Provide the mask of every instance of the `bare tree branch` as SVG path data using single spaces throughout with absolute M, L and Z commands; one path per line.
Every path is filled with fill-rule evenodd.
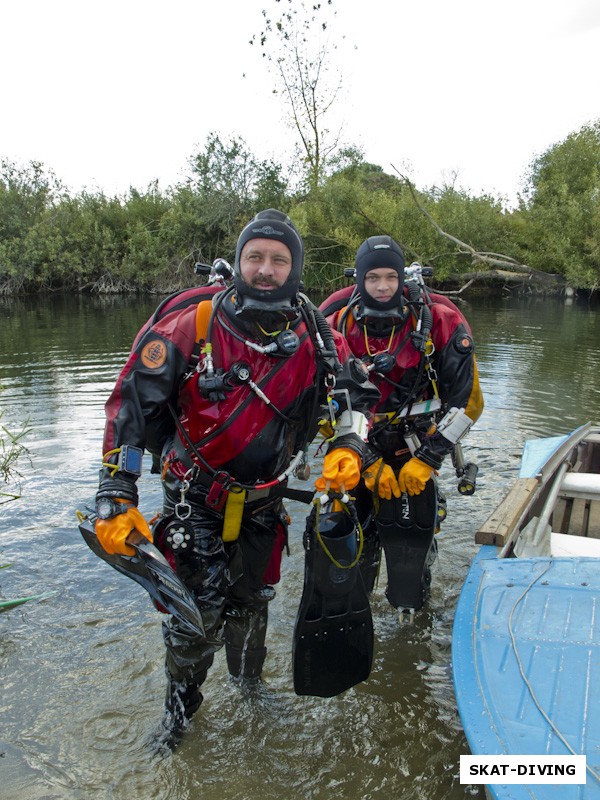
M 428 211 L 420 203 L 414 186 L 408 177 L 404 175 L 392 164 L 393 168 L 410 191 L 413 201 L 418 209 L 428 220 L 438 234 L 456 245 L 458 254 L 470 256 L 474 266 L 482 264 L 496 269 L 473 274 L 473 280 L 481 278 L 495 278 L 501 275 L 500 270 L 516 273 L 534 278 L 541 282 L 546 283 L 556 282 L 561 277 L 538 270 L 521 263 L 508 255 L 480 251 L 445 231 L 441 227 Z
M 259 42 L 268 63 L 275 71 L 276 79 L 282 88 L 282 93 L 291 112 L 291 126 L 297 133 L 306 166 L 306 176 L 309 186 L 316 187 L 323 177 L 332 154 L 338 150 L 342 127 L 334 137 L 323 124 L 323 119 L 339 96 L 343 81 L 342 69 L 335 67 L 335 80 L 330 84 L 329 71 L 333 54 L 337 48 L 336 42 L 329 34 L 329 18 L 335 18 L 336 12 L 331 9 L 331 0 L 325 5 L 298 0 L 290 1 L 286 7 L 277 11 L 278 19 L 273 19 L 263 8 L 264 27 L 259 37 L 253 36 L 249 43 Z M 328 34 L 321 39 L 315 35 L 315 31 Z M 271 50 L 266 44 L 272 41 Z

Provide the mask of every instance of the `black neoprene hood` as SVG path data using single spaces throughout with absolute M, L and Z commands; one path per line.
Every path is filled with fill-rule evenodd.
M 287 215 L 275 209 L 268 209 L 257 214 L 242 230 L 237 243 L 234 267 L 234 283 L 238 307 L 251 306 L 273 310 L 294 305 L 299 291 L 302 273 L 304 249 L 302 240 L 297 230 Z M 291 254 L 292 262 L 291 270 L 285 282 L 280 288 L 269 291 L 250 286 L 242 279 L 240 267 L 240 257 L 244 244 L 253 239 L 269 239 L 282 242 L 287 246 Z
M 377 312 L 390 312 L 401 307 L 403 292 L 405 261 L 403 252 L 398 243 L 389 236 L 383 235 L 370 237 L 361 244 L 356 254 L 355 261 L 356 281 L 365 310 L 364 314 L 368 314 L 367 308 Z M 396 271 L 399 279 L 398 289 L 391 299 L 385 302 L 377 301 L 368 294 L 365 287 L 365 277 L 368 272 L 379 268 L 388 268 Z

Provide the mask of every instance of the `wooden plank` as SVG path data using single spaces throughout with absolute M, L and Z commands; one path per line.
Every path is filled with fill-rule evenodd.
M 568 519 L 568 513 L 570 502 L 566 499 L 562 498 L 558 498 L 551 518 L 551 526 L 553 531 L 560 533 L 565 533 L 567 529 Z
M 567 533 L 575 535 L 586 536 L 587 534 L 587 519 L 588 515 L 586 507 L 586 500 L 582 499 L 574 499 L 569 522 L 569 527 Z
M 503 546 L 531 502 L 539 485 L 537 478 L 527 478 L 517 480 L 504 499 L 478 530 L 475 536 L 476 543 Z
M 600 538 L 600 501 L 592 501 L 590 505 L 588 524 L 588 537 Z

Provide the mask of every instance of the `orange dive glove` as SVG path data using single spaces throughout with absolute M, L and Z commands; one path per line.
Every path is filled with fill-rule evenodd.
M 427 482 L 433 476 L 433 468 L 416 457 L 411 457 L 407 463 L 401 468 L 398 478 L 398 482 L 401 492 L 406 492 L 410 495 L 418 495 L 424 490 Z
M 319 492 L 325 492 L 329 489 L 335 492 L 339 492 L 343 489 L 349 491 L 357 486 L 360 479 L 361 457 L 354 451 L 347 448 L 340 447 L 332 450 L 325 455 L 322 474 L 315 482 L 315 486 Z
M 95 525 L 95 531 L 98 539 L 103 548 L 108 554 L 135 555 L 135 550 L 125 542 L 132 531 L 137 531 L 152 543 L 153 537 L 147 522 L 137 508 L 131 504 L 126 511 L 106 520 L 97 519 Z
M 401 491 L 393 469 L 380 458 L 364 471 L 362 475 L 366 487 L 373 493 L 377 493 L 380 498 L 390 500 L 392 496 L 396 497 L 400 497 Z

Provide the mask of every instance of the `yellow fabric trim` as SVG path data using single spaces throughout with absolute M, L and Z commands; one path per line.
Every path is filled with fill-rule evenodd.
M 484 405 L 483 395 L 480 388 L 477 363 L 474 355 L 473 357 L 473 384 L 471 392 L 465 412 L 465 413 L 471 420 L 476 421 L 481 415 L 483 411 Z
M 244 505 L 246 497 L 246 490 L 234 486 L 229 490 L 225 506 L 224 521 L 222 535 L 223 541 L 230 542 L 237 540 L 239 536 L 241 527 Z

